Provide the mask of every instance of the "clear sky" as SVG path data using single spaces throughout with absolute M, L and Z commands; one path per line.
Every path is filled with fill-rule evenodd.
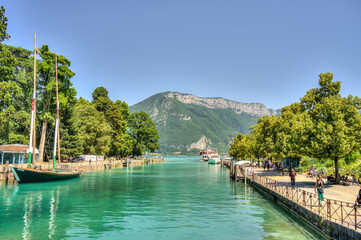
M 38 47 L 47 43 L 51 50 L 68 58 L 72 62 L 71 69 L 77 74 L 72 80 L 79 96 L 90 100 L 92 91 L 99 86 L 107 88 L 113 100 L 120 99 L 132 105 L 154 94 L 165 91 L 175 91 L 194 94 L 203 97 L 221 97 L 242 102 L 260 102 L 271 108 L 280 108 L 299 100 L 309 88 L 317 87 L 319 72 L 334 72 L 334 79 L 342 81 L 342 95 L 361 95 L 361 0 L 336 1 L 330 0 L 154 0 L 63 0 L 59 1 L 39 0 L 6 0 L 0 2 L 5 7 L 8 20 L 8 29 L 11 39 L 3 43 L 33 49 L 33 36 L 36 31 Z

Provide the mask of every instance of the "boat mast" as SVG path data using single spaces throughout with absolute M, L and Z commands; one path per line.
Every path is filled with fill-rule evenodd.
M 56 152 L 58 136 L 58 132 L 59 118 L 59 108 L 58 91 L 58 82 L 57 65 L 57 53 L 55 53 L 55 60 L 56 78 L 56 93 L 57 111 L 56 116 L 55 133 L 54 143 L 53 160 L 53 170 L 55 170 Z M 59 157 L 60 159 L 60 154 Z
M 36 156 L 35 147 L 35 116 L 36 96 L 36 33 L 34 33 L 34 81 L 33 86 L 34 84 L 33 91 L 32 105 L 31 120 L 30 130 L 29 149 L 28 168 L 32 167 L 31 166 L 31 161 L 32 159 L 34 163 L 35 161 L 35 154 Z M 33 152 L 33 157 L 32 155 Z

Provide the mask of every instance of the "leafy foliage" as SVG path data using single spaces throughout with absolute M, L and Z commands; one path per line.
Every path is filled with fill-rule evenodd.
M 7 32 L 7 23 L 8 19 L 7 18 L 5 15 L 5 9 L 2 5 L 0 8 L 0 43 L 6 39 L 9 39 L 10 37 L 10 36 Z
M 254 147 L 260 145 L 259 149 L 263 151 L 260 155 L 271 157 L 275 156 L 279 158 L 292 157 L 298 157 L 304 155 L 312 156 L 316 159 L 333 159 L 335 168 L 336 182 L 339 180 L 339 159 L 344 157 L 344 161 L 351 163 L 359 156 L 358 152 L 361 147 L 361 116 L 359 112 L 361 108 L 361 99 L 350 95 L 346 98 L 339 94 L 341 87 L 341 82 L 337 81 L 333 81 L 333 73 L 323 73 L 319 75 L 319 88 L 310 89 L 301 100 L 300 103 L 295 103 L 290 106 L 284 107 L 280 116 L 276 117 L 262 117 L 253 128 L 253 133 L 256 137 L 256 142 L 253 142 Z M 230 149 L 234 155 L 241 156 L 246 154 L 248 150 L 243 148 L 239 145 L 236 149 Z M 234 145 L 237 143 L 237 138 L 235 138 Z
M 109 154 L 113 156 L 127 156 L 132 154 L 134 140 L 130 134 L 129 126 L 127 122 L 130 118 L 129 108 L 127 103 L 117 100 L 115 103 L 109 99 L 107 90 L 103 87 L 96 88 L 93 93 L 93 101 L 91 102 L 82 98 L 76 99 L 76 91 L 71 81 L 75 74 L 70 68 L 71 64 L 70 60 L 61 55 L 57 55 L 57 67 L 55 63 L 55 53 L 51 52 L 48 45 L 43 45 L 40 49 L 40 60 L 36 60 L 37 69 L 36 74 L 36 114 L 36 141 L 40 142 L 39 149 L 42 157 L 48 157 L 52 154 L 54 139 L 54 129 L 56 112 L 56 66 L 58 71 L 60 118 L 61 156 L 66 157 L 77 156 L 84 153 L 102 155 Z M 32 103 L 34 64 L 33 52 L 22 48 L 2 44 L 1 42 L 11 36 L 7 32 L 7 20 L 4 7 L 0 6 L 0 144 L 18 143 L 29 144 L 30 118 L 30 111 Z M 152 136 L 152 140 L 141 139 L 146 149 L 157 149 L 158 139 L 150 127 L 151 123 L 146 118 L 147 136 Z
M 133 140 L 133 156 L 138 156 L 143 154 L 145 150 L 149 150 L 153 152 L 161 147 L 158 142 L 159 136 L 158 132 L 154 123 L 150 118 L 148 114 L 144 112 L 136 113 L 131 114 L 129 121 L 129 125 L 130 127 L 129 131 L 131 136 Z
M 110 135 L 111 131 L 111 127 L 107 123 L 105 117 L 103 113 L 97 111 L 95 107 L 90 105 L 80 105 L 75 107 L 71 120 L 73 127 L 79 129 L 79 133 L 82 144 L 84 154 L 104 155 L 108 153 L 110 149 L 109 144 L 110 146 L 111 137 Z

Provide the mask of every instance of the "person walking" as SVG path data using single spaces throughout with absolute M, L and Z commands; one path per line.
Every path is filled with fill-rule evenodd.
M 361 187 L 360 185 L 360 189 L 355 202 L 355 205 L 360 206 L 361 204 Z
M 319 205 L 320 205 L 324 197 L 324 180 L 323 182 L 322 177 L 320 174 L 317 180 L 316 179 L 315 188 L 315 194 L 316 192 L 316 188 L 317 190 L 319 201 Z
M 291 169 L 290 173 L 289 174 L 291 181 L 291 186 L 294 187 L 295 186 L 295 182 L 296 172 L 295 173 L 294 169 Z

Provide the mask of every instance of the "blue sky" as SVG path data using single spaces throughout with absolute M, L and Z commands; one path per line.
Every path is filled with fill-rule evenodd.
M 260 102 L 271 108 L 280 108 L 299 100 L 309 88 L 317 87 L 319 72 L 334 72 L 334 79 L 342 82 L 342 95 L 361 95 L 361 1 L 305 0 L 300 1 L 280 0 L 124 0 L 104 0 L 100 1 L 70 0 L 55 1 L 41 0 L 7 0 L 0 3 L 5 6 L 8 19 L 8 29 L 11 39 L 3 43 L 33 49 L 33 36 L 36 31 L 38 47 L 47 43 L 51 50 L 68 58 L 72 62 L 71 69 L 77 74 L 72 80 L 79 96 L 90 100 L 92 91 L 100 85 L 108 89 L 111 99 L 120 99 L 132 105 L 154 94 L 165 91 L 175 91 L 194 94 L 203 97 L 221 97 L 242 102 Z

